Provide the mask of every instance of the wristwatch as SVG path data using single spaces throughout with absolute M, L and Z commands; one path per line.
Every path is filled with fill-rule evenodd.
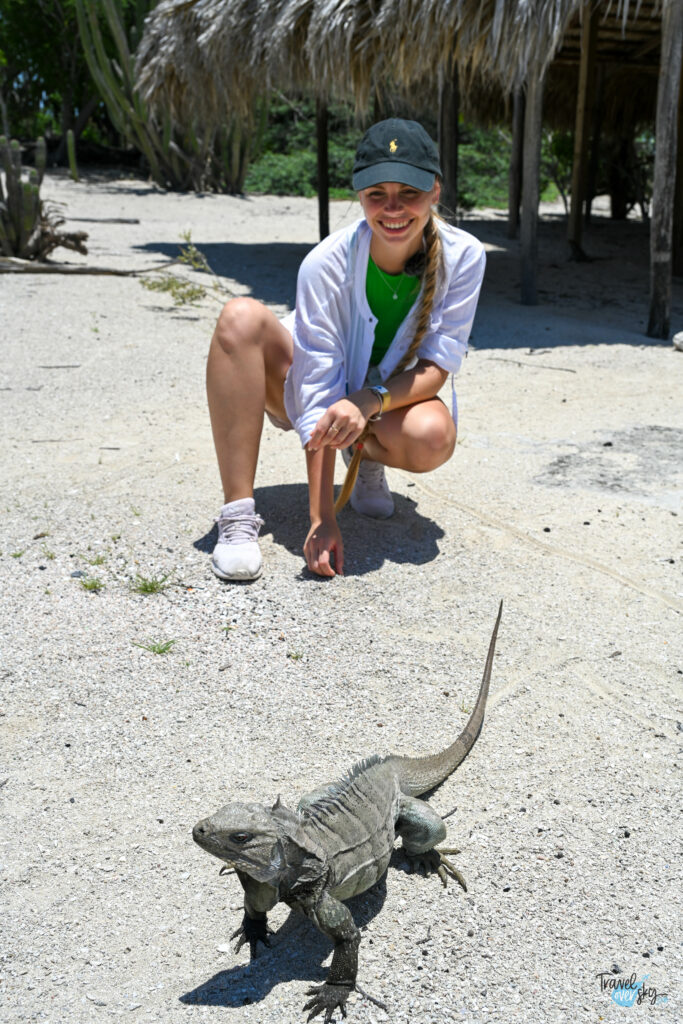
M 389 391 L 381 385 L 375 385 L 367 389 L 379 399 L 380 407 L 377 413 L 369 417 L 368 420 L 375 422 L 381 419 L 382 415 L 387 409 L 390 403 L 391 397 Z

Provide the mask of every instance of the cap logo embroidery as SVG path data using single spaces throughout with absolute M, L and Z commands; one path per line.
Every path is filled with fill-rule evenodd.
M 390 141 L 389 146 L 390 151 L 392 154 L 396 152 L 398 147 L 396 139 L 394 139 Z

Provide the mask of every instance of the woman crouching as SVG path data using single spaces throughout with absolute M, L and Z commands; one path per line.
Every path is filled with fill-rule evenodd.
M 225 503 L 218 516 L 218 540 L 212 556 L 212 569 L 222 580 L 255 580 L 263 570 L 257 535 L 263 523 L 255 508 L 253 491 L 264 412 L 281 429 L 296 429 L 305 451 L 309 489 L 310 525 L 303 548 L 309 570 L 325 577 L 343 573 L 344 551 L 336 513 L 348 496 L 355 512 L 377 518 L 391 517 L 395 506 L 384 475 L 386 465 L 420 473 L 433 470 L 451 458 L 456 442 L 455 394 L 453 416 L 437 396 L 449 374 L 457 372 L 466 353 L 486 260 L 480 241 L 436 218 L 431 209 L 439 200 L 441 172 L 436 144 L 417 122 L 393 118 L 371 126 L 358 147 L 352 177 L 365 217 L 325 239 L 304 259 L 298 275 L 295 311 L 282 321 L 261 303 L 247 298 L 233 299 L 224 307 L 212 339 L 207 368 L 207 395 Z M 336 451 L 340 450 L 349 469 L 336 509 L 333 491 Z

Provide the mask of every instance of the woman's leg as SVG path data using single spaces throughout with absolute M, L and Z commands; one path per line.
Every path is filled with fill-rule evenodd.
M 363 457 L 387 466 L 406 469 L 412 472 L 428 472 L 445 463 L 453 453 L 456 441 L 456 429 L 452 418 L 443 402 L 437 397 L 389 412 L 371 426 L 371 432 L 364 444 Z
M 292 360 L 292 337 L 270 310 L 254 299 L 238 298 L 227 303 L 218 320 L 209 351 L 206 380 L 208 401 L 213 435 L 223 489 L 225 503 L 253 496 L 253 486 L 265 410 L 286 421 L 283 392 L 285 376 Z
M 369 424 L 371 432 L 365 439 L 357 479 L 349 502 L 358 513 L 381 519 L 390 517 L 394 511 L 394 502 L 385 477 L 384 466 L 406 469 L 413 472 L 428 472 L 443 464 L 453 454 L 456 438 L 455 425 L 444 404 L 437 397 L 386 413 L 379 421 Z M 344 453 L 347 466 L 350 458 L 350 448 Z
M 283 391 L 285 377 L 292 360 L 292 340 L 289 333 L 266 307 L 252 299 L 241 298 L 230 301 L 221 312 L 211 343 L 207 365 L 207 394 L 212 428 L 225 502 L 218 519 L 218 540 L 212 556 L 212 568 L 221 579 L 236 580 L 256 579 L 261 573 L 261 556 L 257 540 L 262 520 L 256 513 L 253 497 L 253 487 L 265 410 L 286 422 Z

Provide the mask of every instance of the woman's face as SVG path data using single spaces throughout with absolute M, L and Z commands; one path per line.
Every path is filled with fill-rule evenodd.
M 407 185 L 393 182 L 382 183 L 361 191 L 359 197 L 365 216 L 377 241 L 382 247 L 389 246 L 394 251 L 411 255 L 420 248 L 424 228 L 430 216 L 431 207 L 438 201 L 440 193 L 440 184 L 436 180 L 433 188 L 428 192 L 421 191 Z

